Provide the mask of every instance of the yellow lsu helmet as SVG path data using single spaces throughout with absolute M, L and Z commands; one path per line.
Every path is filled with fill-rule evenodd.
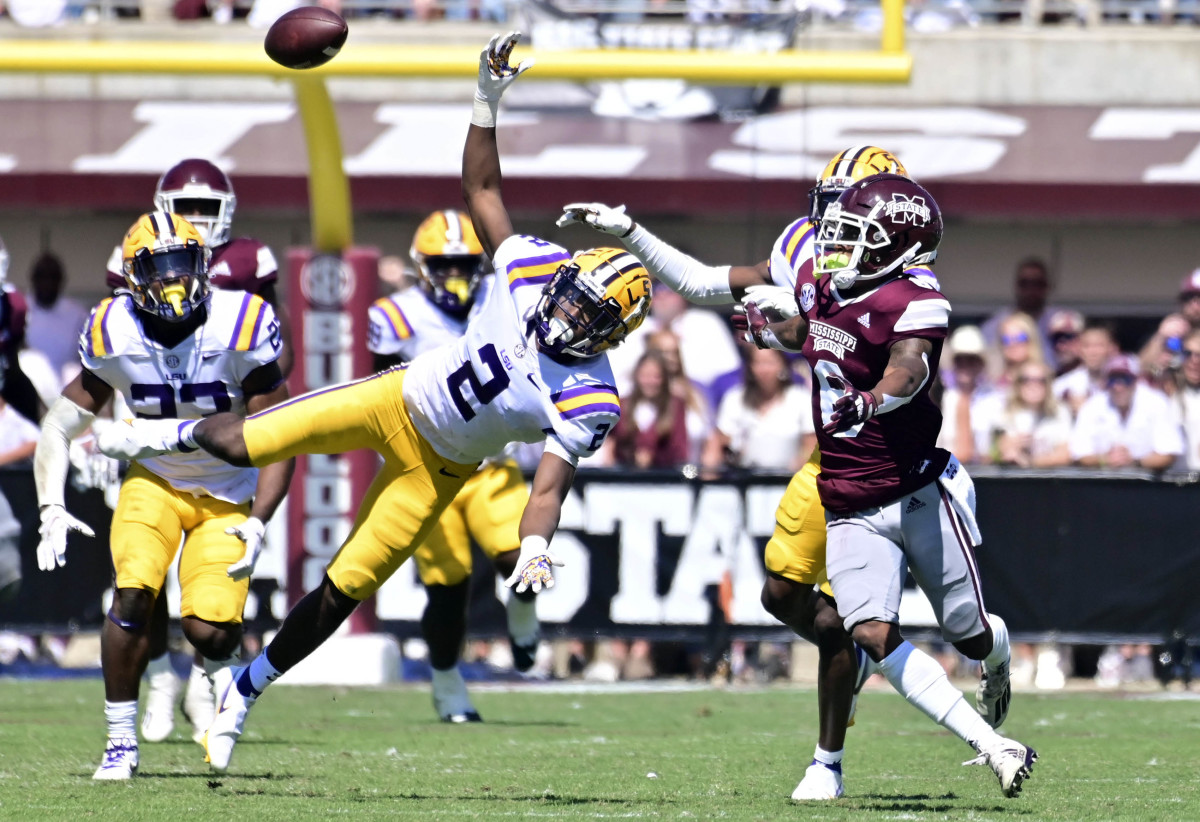
M 810 220 L 814 225 L 819 227 L 821 219 L 828 205 L 835 201 L 842 192 L 861 179 L 878 173 L 889 173 L 907 177 L 908 173 L 898 158 L 887 150 L 874 146 L 859 145 L 848 148 L 840 152 L 831 159 L 817 179 L 816 184 L 809 192 Z
M 417 267 L 418 282 L 428 299 L 444 312 L 460 316 L 466 314 L 472 306 L 479 283 L 487 271 L 486 257 L 469 216 L 457 210 L 448 209 L 434 212 L 418 225 L 409 254 Z
M 186 319 L 205 302 L 209 293 L 207 267 L 209 253 L 198 230 L 185 219 L 169 212 L 155 211 L 141 216 L 126 233 L 122 246 L 123 274 L 137 308 L 168 322 L 179 322 Z
M 571 261 L 560 267 L 546 286 L 536 309 L 535 333 L 540 349 L 551 355 L 565 355 L 583 358 L 594 356 L 617 345 L 644 322 L 649 313 L 651 298 L 651 282 L 647 271 L 641 262 L 626 250 L 615 248 L 596 248 L 575 253 Z

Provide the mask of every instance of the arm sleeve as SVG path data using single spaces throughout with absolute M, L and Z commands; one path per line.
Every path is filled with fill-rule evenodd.
M 629 236 L 622 238 L 622 243 L 644 263 L 651 274 L 692 303 L 708 305 L 730 304 L 734 302 L 729 281 L 730 266 L 715 267 L 706 265 L 659 239 L 637 223 Z
M 64 487 L 69 466 L 70 441 L 88 428 L 96 416 L 61 395 L 52 405 L 43 419 L 41 433 L 35 453 L 34 468 L 35 484 L 39 507 L 49 505 L 65 505 Z

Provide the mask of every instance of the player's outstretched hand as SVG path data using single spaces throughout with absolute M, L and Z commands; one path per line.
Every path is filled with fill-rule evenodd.
M 515 570 L 505 581 L 506 586 L 514 589 L 516 593 L 522 593 L 530 588 L 537 594 L 544 588 L 554 587 L 553 567 L 563 567 L 564 563 L 549 551 L 547 540 L 539 536 L 529 536 L 522 540 Z
M 822 427 L 826 434 L 833 434 L 846 431 L 873 418 L 878 411 L 878 404 L 872 392 L 857 389 L 837 376 L 829 375 L 826 380 L 833 389 L 844 391 L 843 395 L 834 401 L 829 422 Z
M 250 517 L 240 525 L 227 528 L 225 533 L 236 537 L 244 543 L 245 550 L 243 558 L 227 567 L 227 575 L 234 580 L 241 580 L 252 576 L 257 562 L 264 546 L 265 524 L 256 517 Z
M 503 36 L 494 35 L 485 49 L 481 52 L 479 66 L 478 85 L 475 97 L 482 102 L 496 103 L 516 78 L 534 65 L 534 59 L 528 58 L 514 66 L 508 64 L 511 54 L 522 33 L 518 31 L 512 31 Z
M 731 322 L 737 334 L 747 342 L 751 343 L 760 348 L 769 348 L 763 337 L 763 332 L 768 325 L 768 321 L 754 300 L 744 300 L 740 307 L 741 311 L 732 315 Z
M 560 227 L 576 224 L 584 224 L 602 232 L 621 237 L 627 237 L 633 229 L 633 221 L 625 212 L 625 205 L 611 207 L 601 203 L 573 203 L 564 206 L 556 224 Z
M 40 512 L 41 524 L 39 530 L 40 540 L 37 550 L 39 570 L 51 571 L 58 567 L 65 566 L 65 555 L 68 535 L 72 530 L 94 538 L 94 531 L 85 523 L 70 515 L 62 505 L 51 504 L 43 507 Z
M 742 301 L 753 301 L 762 312 L 774 311 L 784 320 L 797 316 L 800 312 L 793 290 L 782 286 L 764 285 L 748 286 Z
M 105 428 L 96 436 L 96 446 L 99 451 L 113 459 L 124 460 L 138 460 L 184 450 L 180 442 L 181 429 L 191 422 L 174 419 L 127 419 L 113 424 Z

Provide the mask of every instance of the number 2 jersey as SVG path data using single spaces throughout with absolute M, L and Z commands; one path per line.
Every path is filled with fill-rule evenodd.
M 564 248 L 529 236 L 513 235 L 497 247 L 493 260 L 496 281 L 483 305 L 456 341 L 416 357 L 409 365 L 402 392 L 416 429 L 441 456 L 458 463 L 476 463 L 500 452 L 509 442 L 546 442 L 546 449 L 572 463 L 596 452 L 620 417 L 619 399 L 608 357 L 603 354 L 585 359 L 567 358 L 559 362 L 539 352 L 533 332 L 533 316 L 544 287 L 560 267 L 572 258 Z
M 85 325 L 79 342 L 82 366 L 121 394 L 130 409 L 140 417 L 194 419 L 225 411 L 246 414 L 242 385 L 249 372 L 278 359 L 281 343 L 276 315 L 263 298 L 239 291 L 211 290 L 205 319 L 190 336 L 169 350 L 145 335 L 141 318 L 129 294 L 119 294 L 96 305 Z M 180 492 L 205 495 L 239 504 L 250 500 L 256 489 L 258 469 L 232 466 L 199 450 L 140 460 L 141 464 Z
M 796 298 L 810 325 L 803 353 L 813 372 L 813 411 L 821 457 L 821 473 L 816 484 L 824 507 L 837 514 L 846 514 L 886 504 L 931 482 L 944 470 L 950 454 L 934 445 L 941 426 L 941 412 L 929 396 L 929 389 L 936 379 L 941 351 L 947 333 L 950 305 L 930 277 L 905 273 L 858 297 L 841 300 L 828 277 L 798 283 Z M 914 338 L 930 340 L 933 349 L 927 360 L 928 376 L 908 403 L 839 434 L 827 435 L 821 428 L 830 421 L 834 401 L 843 394 L 836 377 L 863 391 L 873 389 L 883 377 L 893 343 Z

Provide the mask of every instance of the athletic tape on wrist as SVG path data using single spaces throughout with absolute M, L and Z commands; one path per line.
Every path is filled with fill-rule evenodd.
M 497 103 L 484 100 L 476 95 L 473 106 L 471 121 L 472 124 L 485 128 L 495 128 L 496 125 Z

